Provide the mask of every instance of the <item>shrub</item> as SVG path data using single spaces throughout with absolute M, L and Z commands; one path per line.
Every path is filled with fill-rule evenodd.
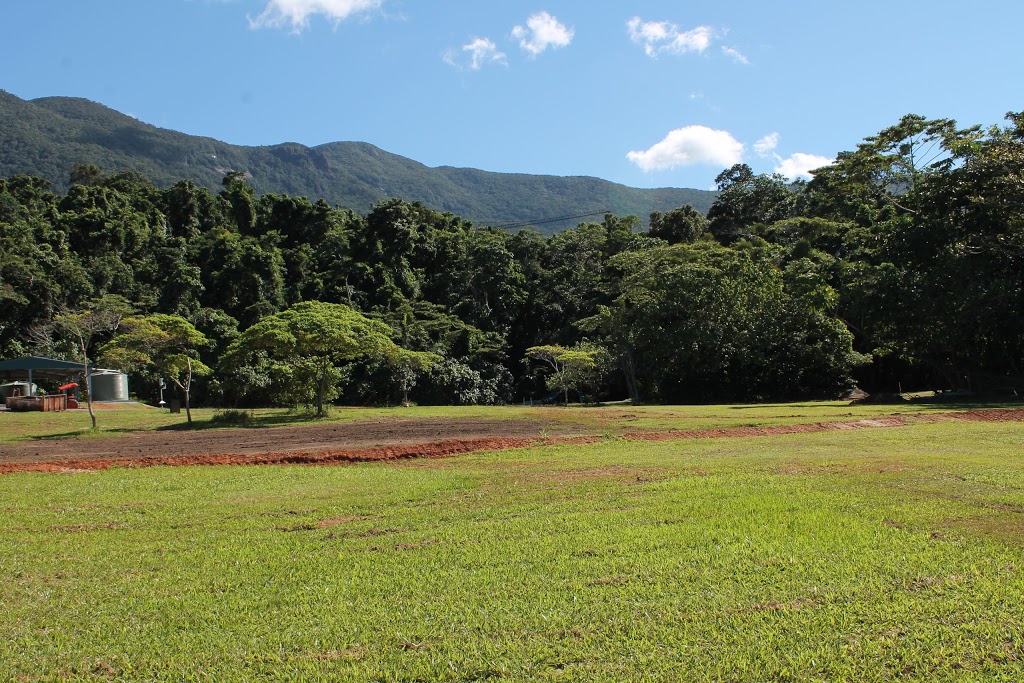
M 250 423 L 254 417 L 249 410 L 228 409 L 216 411 L 211 419 L 211 423 L 241 425 Z

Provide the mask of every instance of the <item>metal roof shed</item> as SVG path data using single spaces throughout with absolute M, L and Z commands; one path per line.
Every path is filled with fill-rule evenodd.
M 18 379 L 27 378 L 30 386 L 33 382 L 33 378 L 61 380 L 86 370 L 86 365 L 70 361 L 34 356 L 0 361 L 0 379 Z

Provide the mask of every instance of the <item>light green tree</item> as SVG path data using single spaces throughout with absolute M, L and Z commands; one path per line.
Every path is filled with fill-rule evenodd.
M 241 365 L 266 360 L 278 369 L 278 375 L 290 377 L 292 383 L 300 389 L 308 389 L 318 416 L 325 415 L 325 403 L 340 395 L 341 365 L 364 356 L 378 358 L 386 362 L 396 361 L 413 375 L 429 366 L 431 354 L 420 354 L 402 349 L 390 339 L 391 329 L 384 323 L 370 319 L 343 304 L 306 301 L 281 312 L 267 316 L 243 332 L 229 347 L 224 362 Z
M 395 368 L 402 396 L 401 406 L 410 406 L 408 395 L 410 389 L 414 387 L 420 375 L 429 371 L 441 361 L 442 357 L 434 353 L 410 351 L 401 347 L 397 347 L 388 353 L 387 362 Z
M 168 378 L 183 392 L 188 424 L 192 424 L 190 405 L 191 386 L 194 377 L 211 374 L 211 369 L 200 360 L 198 354 L 199 350 L 209 345 L 209 340 L 188 321 L 178 315 L 154 314 L 149 316 L 125 318 L 121 326 L 123 330 L 101 349 L 101 356 L 105 362 L 124 370 L 151 370 Z
M 60 314 L 55 317 L 53 325 L 59 332 L 71 338 L 77 348 L 85 368 L 83 373 L 86 386 L 85 396 L 93 430 L 97 429 L 97 420 L 93 409 L 90 377 L 91 373 L 89 352 L 97 336 L 117 330 L 121 321 L 131 312 L 132 307 L 123 297 L 116 295 L 108 295 L 92 300 L 79 309 Z
M 594 381 L 599 370 L 598 357 L 601 350 L 581 345 L 572 348 L 556 345 L 544 345 L 527 348 L 526 356 L 547 366 L 551 370 L 547 382 L 549 388 L 562 391 L 566 405 L 568 404 L 568 391 L 591 385 Z

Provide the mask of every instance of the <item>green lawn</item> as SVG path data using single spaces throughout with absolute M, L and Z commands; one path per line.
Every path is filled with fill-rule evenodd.
M 1009 423 L 935 423 L 893 428 L 758 438 L 640 443 L 611 438 L 590 446 L 558 446 L 464 456 L 446 460 L 331 467 L 222 467 L 121 469 L 75 474 L 19 474 L 0 477 L 0 680 L 254 680 L 863 681 L 1024 680 L 1024 425 Z M 833 407 L 752 407 L 757 420 L 806 410 L 816 419 Z M 677 421 L 677 408 L 644 419 Z M 732 418 L 729 406 L 697 419 Z

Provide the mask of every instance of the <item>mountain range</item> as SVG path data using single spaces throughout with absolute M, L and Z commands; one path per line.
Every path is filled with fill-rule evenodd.
M 298 195 L 335 204 L 365 214 L 380 200 L 398 197 L 466 218 L 477 224 L 518 227 L 533 224 L 547 234 L 577 224 L 577 219 L 543 222 L 555 218 L 608 211 L 619 216 L 636 215 L 645 220 L 654 211 L 664 212 L 688 203 L 705 213 L 716 198 L 715 192 L 677 188 L 637 189 L 592 177 L 496 173 L 468 168 L 430 167 L 363 142 L 334 142 L 312 147 L 290 142 L 268 146 L 242 146 L 156 127 L 84 98 L 54 97 L 24 100 L 0 89 L 0 177 L 28 174 L 48 179 L 56 190 L 66 191 L 74 163 L 93 164 L 108 172 L 135 170 L 163 188 L 185 178 L 217 191 L 226 172 L 242 171 L 256 192 Z

